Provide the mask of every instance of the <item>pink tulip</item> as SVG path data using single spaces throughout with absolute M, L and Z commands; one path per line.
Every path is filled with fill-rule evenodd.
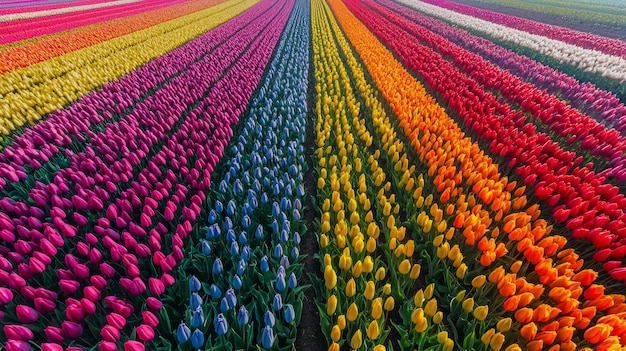
M 65 295 L 73 295 L 77 290 L 80 286 L 80 283 L 74 280 L 71 280 L 63 279 L 59 281 L 59 285 Z
M 152 340 L 153 339 L 155 335 L 154 331 L 152 327 L 148 325 L 143 324 L 136 328 L 136 332 L 139 339 L 144 342 L 148 342 Z
M 145 258 L 149 257 L 152 252 L 151 251 L 149 247 L 144 244 L 138 244 L 135 250 L 137 257 L 142 258 L 142 259 Z
M 90 249 L 89 245 L 83 242 L 79 242 L 78 244 L 77 242 L 76 248 L 79 254 L 80 255 L 84 257 L 84 256 L 88 256 Z
M 9 260 L 4 257 L 1 257 L 0 255 L 0 270 L 2 270 L 9 271 L 13 269 L 13 266 Z
M 148 325 L 154 328 L 155 327 L 159 324 L 159 320 L 158 319 L 152 312 L 148 311 L 143 311 L 142 314 L 142 316 L 144 324 Z
M 84 298 L 80 300 L 80 305 L 82 310 L 85 315 L 90 315 L 95 314 L 96 310 L 96 305 L 91 301 L 88 299 Z
M 3 329 L 5 334 L 8 339 L 28 341 L 32 339 L 34 336 L 33 332 L 25 326 L 17 325 L 4 325 Z
M 167 273 L 164 273 L 161 277 L 161 281 L 162 281 L 165 287 L 169 287 L 173 285 L 175 282 L 175 278 L 171 275 Z
M 0 287 L 0 306 L 6 305 L 7 304 L 12 301 L 14 296 L 13 295 L 12 291 L 10 289 L 2 287 Z
M 74 271 L 76 275 L 79 279 L 86 279 L 90 277 L 90 273 L 89 269 L 86 265 L 82 264 L 78 264 L 74 267 Z
M 62 351 L 64 350 L 62 346 L 58 344 L 49 343 L 45 343 L 41 345 L 41 350 L 44 351 Z
M 107 323 L 112 326 L 119 330 L 120 330 L 125 326 L 126 322 L 126 318 L 119 314 L 112 312 L 114 313 L 109 313 L 106 317 Z
M 24 263 L 20 263 L 18 266 L 18 274 L 25 279 L 30 279 L 34 277 L 34 275 L 32 271 L 30 269 L 28 265 Z
M 34 301 L 35 309 L 36 307 L 37 311 L 43 314 L 51 312 L 56 308 L 56 304 L 54 301 L 43 298 L 37 297 Z
M 102 351 L 116 351 L 118 350 L 117 346 L 114 342 L 106 341 L 101 341 L 99 345 L 99 350 Z
M 83 331 L 83 327 L 79 324 L 74 322 L 68 321 L 64 321 L 62 324 L 62 332 L 64 336 L 70 339 L 74 339 L 78 338 L 82 335 Z
M 36 310 L 28 306 L 22 305 L 18 305 L 16 308 L 16 315 L 19 321 L 24 324 L 30 324 L 35 322 L 38 318 L 38 314 Z
M 14 272 L 11 272 L 9 276 L 8 282 L 9 288 L 13 289 L 14 290 L 19 290 L 26 285 L 26 281 L 20 276 Z
M 100 334 L 104 340 L 112 342 L 116 342 L 120 338 L 120 334 L 119 330 L 114 327 L 110 325 L 106 325 L 101 329 Z
M 70 269 L 74 269 L 79 263 L 79 261 L 74 255 L 70 254 L 66 254 L 64 258 L 64 262 L 66 266 Z
M 35 251 L 33 254 L 33 258 L 37 259 L 39 261 L 44 265 L 46 265 L 46 266 L 51 264 L 52 260 L 49 255 L 46 254 L 38 251 Z
M 6 351 L 29 351 L 31 350 L 30 346 L 27 341 L 17 340 L 8 340 L 5 345 Z
M 64 341 L 63 333 L 61 329 L 57 327 L 51 326 L 49 326 L 44 329 L 44 333 L 46 336 L 47 340 L 51 342 L 60 343 Z
M 151 293 L 154 295 L 158 296 L 164 293 L 165 289 L 165 287 L 162 281 L 158 279 L 151 277 L 150 277 L 148 281 L 148 285 Z
M 47 265 L 46 263 L 41 261 L 35 257 L 31 257 L 29 261 L 29 265 L 28 266 L 30 270 L 33 274 L 39 274 L 46 270 Z
M 77 304 L 71 304 L 66 307 L 66 311 L 65 312 L 67 319 L 68 319 L 73 322 L 78 323 L 82 323 L 85 318 L 85 315 L 81 307 L 80 303 L 75 303 Z
M 148 297 L 146 300 L 147 305 L 149 309 L 157 312 L 161 310 L 163 306 L 162 302 L 159 300 L 153 297 Z
M 100 270 L 105 277 L 109 279 L 111 279 L 116 273 L 114 268 L 107 263 L 101 263 L 100 266 Z
M 124 344 L 124 351 L 143 351 L 145 350 L 145 346 L 141 342 L 130 340 L 131 341 L 126 341 Z

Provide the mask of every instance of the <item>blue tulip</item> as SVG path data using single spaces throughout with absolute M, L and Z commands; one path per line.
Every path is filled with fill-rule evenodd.
M 236 290 L 240 290 L 241 289 L 243 284 L 239 276 L 238 275 L 234 275 L 232 284 L 234 289 Z
M 282 275 L 284 277 L 286 273 L 286 267 L 285 267 L 282 265 L 280 265 L 277 270 L 277 275 Z
M 223 225 L 223 229 L 225 230 L 229 230 L 233 228 L 233 223 L 230 217 L 226 217 L 224 220 Z
M 290 265 L 289 258 L 287 256 L 283 255 L 281 258 L 280 262 L 280 266 L 281 268 L 288 269 Z
M 241 276 L 244 274 L 247 264 L 245 263 L 247 262 L 242 259 L 237 262 L 236 269 L 237 275 Z
M 235 242 L 237 239 L 236 233 L 235 233 L 234 229 L 228 229 L 226 236 L 226 240 L 228 243 Z
M 242 219 L 242 220 L 241 224 L 243 228 L 247 228 L 251 225 L 251 221 L 249 216 L 247 215 L 245 215 Z
M 226 209 L 226 213 L 230 216 L 233 217 L 236 211 L 236 206 L 234 200 L 230 200 L 227 205 Z
M 210 240 L 218 237 L 221 235 L 221 231 L 220 227 L 216 224 L 212 224 L 214 225 L 209 226 L 207 231 L 206 238 Z
M 298 209 L 294 209 L 293 212 L 293 216 L 294 220 L 298 221 L 302 218 L 301 217 L 300 213 Z
M 176 332 L 176 336 L 179 343 L 185 343 L 190 339 L 191 333 L 190 329 L 187 326 L 184 322 L 181 322 L 178 327 Z
M 246 310 L 245 306 L 241 306 L 238 312 L 237 316 L 237 320 L 239 325 L 242 326 L 246 325 L 249 321 L 249 315 L 247 309 Z
M 273 327 L 275 324 L 275 318 L 274 314 L 270 311 L 266 311 L 265 315 L 264 316 L 264 322 L 266 326 Z
M 263 256 L 261 259 L 260 264 L 260 268 L 263 273 L 266 273 L 269 269 L 269 265 L 267 256 Z
M 298 197 L 302 197 L 306 194 L 304 186 L 302 184 L 298 186 L 296 193 Z
M 261 185 L 257 178 L 255 179 L 252 185 L 252 190 L 254 190 L 256 192 L 260 192 L 261 190 Z
M 198 292 L 201 288 L 201 283 L 195 275 L 191 276 L 188 281 L 190 290 L 193 292 Z
M 204 344 L 205 339 L 204 338 L 204 334 L 199 329 L 195 329 L 191 336 L 191 341 L 192 347 L 197 349 L 202 347 Z
M 275 202 L 272 205 L 272 215 L 273 217 L 277 217 L 281 210 L 279 204 Z
M 238 178 L 235 182 L 234 187 L 234 193 L 237 194 L 241 194 L 243 191 L 243 186 L 240 180 Z
M 219 188 L 220 189 L 218 189 L 221 194 L 226 194 L 228 186 L 225 179 L 220 182 Z
M 195 328 L 198 328 L 204 325 L 205 321 L 205 319 L 203 311 L 201 307 L 194 311 L 193 316 L 192 314 L 191 326 Z
M 243 245 L 247 243 L 248 241 L 248 235 L 246 235 L 246 232 L 242 232 L 240 233 L 239 234 L 239 243 Z
M 230 288 L 232 289 L 228 289 L 225 294 L 225 299 L 227 300 L 229 308 L 233 308 L 236 306 L 237 302 L 237 297 L 235 293 L 234 289 Z
M 286 187 L 285 191 L 285 195 L 290 197 L 293 196 L 293 192 L 291 184 L 290 184 Z M 288 206 L 291 207 L 291 205 Z
M 294 201 L 294 208 L 298 210 L 301 210 L 302 209 L 302 205 L 300 199 L 296 198 Z
M 241 210 L 242 215 L 250 215 L 253 211 L 253 210 L 250 205 L 249 202 L 251 200 L 250 196 L 251 196 L 249 193 L 249 197 L 248 202 L 244 203 L 243 207 L 242 208 L 242 212 Z M 252 190 L 249 191 L 252 192 Z
M 263 348 L 267 349 L 271 348 L 274 341 L 274 336 L 272 328 L 268 326 L 266 326 L 263 330 L 261 343 L 262 343 Z
M 190 307 L 192 310 L 196 310 L 198 308 L 202 306 L 203 301 L 199 294 L 195 292 L 191 294 L 190 299 Z
M 295 311 L 293 305 L 289 304 L 285 304 L 284 318 L 287 323 L 290 323 L 294 321 L 295 319 Z
M 295 289 L 297 285 L 297 280 L 296 275 L 292 272 L 289 277 L 288 281 L 288 285 L 290 289 Z
M 220 336 L 225 335 L 228 331 L 228 323 L 225 317 L 221 312 L 215 319 L 214 322 L 214 329 L 216 333 Z
M 284 275 L 280 274 L 278 275 L 277 276 L 275 286 L 277 291 L 281 292 L 285 290 L 286 286 L 285 281 L 285 279 Z
M 210 287 L 210 294 L 213 299 L 219 299 L 222 295 L 222 293 L 220 289 L 214 284 L 213 283 Z
M 282 244 L 277 244 L 274 249 L 273 252 L 274 257 L 277 258 L 277 259 L 282 257 L 284 253 L 283 254 L 283 249 L 281 245 Z
M 280 233 L 279 239 L 281 243 L 284 243 L 288 241 L 289 239 L 289 232 L 285 230 L 282 230 Z
M 258 225 L 256 230 L 255 233 L 255 238 L 260 239 L 263 237 L 264 230 L 262 225 Z
M 223 265 L 221 260 L 219 259 L 221 258 L 216 258 L 213 264 L 213 273 L 220 275 L 223 271 Z
M 296 166 L 295 165 L 291 165 L 288 170 L 289 174 L 293 176 L 295 176 L 296 175 L 298 171 Z
M 288 232 L 291 232 L 290 226 L 290 222 L 291 221 L 287 220 L 286 216 L 285 216 L 282 222 L 282 229 Z
M 237 169 L 235 167 L 236 163 L 235 165 L 231 166 L 229 170 L 229 173 L 230 177 L 236 177 L 237 173 Z
M 231 256 L 239 256 L 239 246 L 237 242 L 238 241 L 232 241 L 231 244 L 230 248 L 230 252 Z
M 221 214 L 223 210 L 223 205 L 221 201 L 217 200 L 215 203 L 215 211 L 219 214 Z
M 267 194 L 268 193 L 263 193 L 261 197 L 261 204 L 267 204 L 269 202 L 269 198 Z
M 220 311 L 223 313 L 227 312 L 231 308 L 229 305 L 228 301 L 225 296 L 221 301 L 220 304 Z
M 281 294 L 275 294 L 272 306 L 275 311 L 278 311 L 282 309 L 283 305 L 282 297 Z
M 280 193 L 281 188 L 280 187 L 278 184 L 274 184 L 273 189 L 273 195 L 278 196 Z
M 248 171 L 244 172 L 244 173 L 242 178 L 244 183 L 246 184 L 250 184 L 250 175 Z M 248 162 L 248 160 L 245 161 Z
M 293 247 L 291 251 L 291 257 L 294 261 L 295 260 L 299 257 L 299 251 L 297 247 Z
M 274 234 L 277 234 L 279 231 L 279 227 L 278 222 L 274 219 L 271 226 L 272 226 L 272 230 Z
M 257 198 L 258 197 L 256 197 L 249 199 L 250 205 L 252 209 L 250 213 L 252 213 L 252 210 L 257 208 L 259 205 Z
M 247 262 L 248 261 L 250 260 L 251 255 L 250 251 L 250 247 L 248 246 L 244 246 L 244 247 L 241 254 L 242 259 Z
M 283 197 L 280 202 L 280 209 L 284 211 L 290 210 L 289 209 L 287 203 L 287 199 Z
M 301 237 L 299 233 L 297 232 L 295 232 L 293 236 L 293 240 L 295 245 L 299 245 L 301 241 Z
M 211 225 L 216 223 L 218 216 L 217 218 L 217 213 L 213 210 L 212 209 L 209 213 L 208 217 L 208 221 Z
M 205 255 L 210 255 L 212 252 L 212 250 L 209 242 L 205 240 L 203 240 L 202 243 L 202 253 Z

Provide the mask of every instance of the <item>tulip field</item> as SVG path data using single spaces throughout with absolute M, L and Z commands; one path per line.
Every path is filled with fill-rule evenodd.
M 495 11 L 504 6 L 536 9 L 615 26 L 626 14 L 620 1 L 577 0 L 571 7 L 563 0 L 480 0 L 475 8 L 469 0 L 7 0 L 0 3 L 0 350 L 14 351 L 375 350 L 552 350 L 626 350 L 626 41 Z

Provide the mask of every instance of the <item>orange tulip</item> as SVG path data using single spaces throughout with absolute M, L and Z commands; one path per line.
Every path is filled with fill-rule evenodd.
M 518 307 L 520 298 L 519 295 L 515 295 L 506 299 L 504 303 L 503 304 L 503 308 L 507 311 L 515 311 Z
M 543 340 L 533 340 L 526 345 L 526 350 L 529 351 L 539 351 L 543 350 Z
M 525 324 L 520 330 L 520 335 L 527 340 L 534 340 L 538 330 L 536 324 L 532 322 L 531 323 Z
M 609 337 L 613 329 L 614 328 L 610 326 L 605 324 L 597 324 L 586 330 L 584 334 L 584 338 L 591 343 L 596 344 Z
M 533 315 L 533 310 L 529 308 L 522 308 L 515 312 L 515 318 L 518 322 L 523 323 L 528 323 L 532 321 Z

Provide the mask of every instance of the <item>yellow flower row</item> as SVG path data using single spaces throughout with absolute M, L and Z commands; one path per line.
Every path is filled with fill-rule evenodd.
M 359 117 L 361 105 L 356 99 L 351 82 L 332 35 L 341 34 L 335 21 L 329 22 L 325 13 L 329 11 L 325 4 L 315 1 L 312 8 L 313 44 L 317 99 L 316 110 L 318 117 L 316 127 L 318 147 L 317 153 L 319 169 L 318 189 L 322 202 L 320 245 L 324 254 L 324 275 L 328 296 L 326 312 L 332 326 L 328 332 L 331 340 L 330 350 L 337 350 L 345 339 L 353 349 L 363 348 L 380 350 L 386 347 L 375 343 L 384 339 L 386 319 L 385 313 L 397 309 L 394 296 L 399 296 L 398 288 L 392 278 L 398 272 L 407 280 L 413 281 L 419 276 L 420 266 L 412 264 L 409 258 L 413 255 L 414 247 L 412 240 L 406 241 L 406 228 L 394 221 L 400 210 L 385 172 L 378 163 L 380 151 L 367 155 L 373 140 L 365 125 L 365 121 Z M 401 247 L 390 240 L 394 242 L 405 241 Z M 385 223 L 381 228 L 377 223 Z M 375 198 L 374 204 L 369 200 Z
M 487 317 L 487 311 L 493 310 L 496 315 L 508 314 L 518 316 L 515 312 L 531 306 L 531 319 L 523 322 L 517 317 L 515 331 L 505 327 L 510 319 L 501 318 L 494 329 L 483 332 L 481 341 L 496 350 L 504 346 L 504 333 L 508 333 L 506 339 L 529 340 L 529 347 L 552 344 L 557 340 L 561 348 L 568 349 L 576 346 L 570 331 L 573 325 L 581 330 L 591 317 L 619 311 L 623 302 L 623 295 L 602 295 L 588 300 L 583 304 L 587 307 L 609 302 L 617 308 L 604 312 L 580 308 L 575 300 L 588 290 L 595 277 L 594 272 L 582 269 L 582 262 L 573 250 L 561 250 L 566 241 L 562 236 L 550 235 L 552 227 L 539 218 L 538 205 L 527 205 L 523 187 L 517 188 L 515 183 L 501 178 L 494 163 L 473 144 L 425 91 L 359 21 L 354 18 L 340 1 L 330 0 L 333 11 L 384 97 L 388 100 L 394 113 L 398 116 L 399 123 L 420 157 L 428 166 L 428 175 L 438 195 L 434 199 L 432 193 L 424 198 L 416 197 L 416 207 L 430 206 L 429 211 L 422 211 L 415 221 L 425 234 L 436 228 L 434 244 L 437 258 L 452 260 L 459 281 L 471 271 L 478 272 L 484 266 L 498 273 L 489 275 L 489 282 L 484 283 L 484 278 L 473 277 L 471 287 L 479 292 L 472 298 L 463 296 L 458 302 L 466 312 L 473 310 L 473 315 L 479 320 Z M 518 333 L 521 327 L 531 327 L 533 318 L 542 329 L 539 333 Z M 480 296 L 491 297 L 489 306 L 474 307 L 474 299 Z M 403 177 L 400 183 L 413 184 L 409 178 Z M 558 294 L 561 290 L 571 291 L 571 295 Z M 584 340 L 577 340 L 578 346 L 586 345 Z M 517 344 L 509 345 L 510 350 L 518 349 Z M 463 255 L 470 256 L 470 260 L 463 260 Z M 463 234 L 456 235 L 455 228 Z M 517 306 L 524 297 L 524 304 Z M 552 322 L 557 320 L 556 329 Z M 381 114 L 372 113 L 375 118 Z
M 27 67 L 10 72 L 0 77 L 0 133 L 8 135 L 15 129 L 27 124 L 34 125 L 44 116 L 76 100 L 102 85 L 118 79 L 157 57 L 161 56 L 196 37 L 210 30 L 241 13 L 255 4 L 259 0 L 230 0 L 201 11 L 159 24 L 152 27 L 119 37 Z

